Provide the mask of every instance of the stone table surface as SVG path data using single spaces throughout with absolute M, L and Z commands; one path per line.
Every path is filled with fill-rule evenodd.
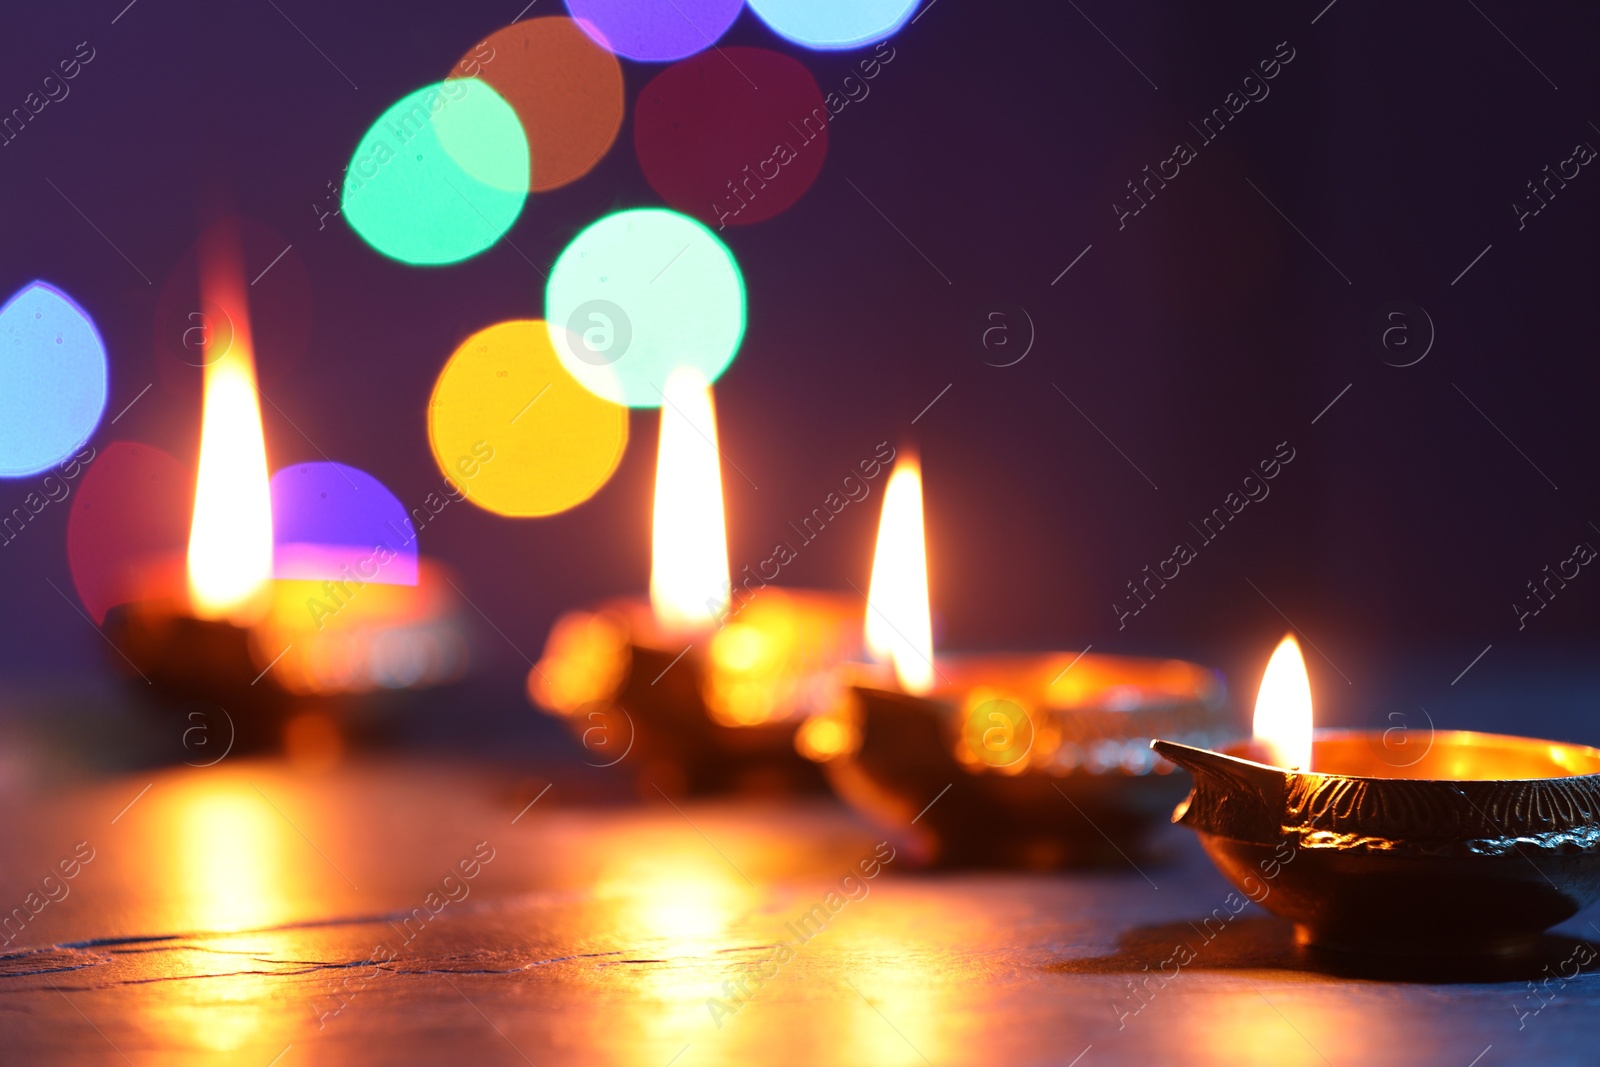
M 872 829 L 830 799 L 598 803 L 578 790 L 479 763 L 373 758 L 313 774 L 276 761 L 233 759 L 207 770 L 184 766 L 43 785 L 38 775 L 0 773 L 0 913 L 10 916 L 0 960 L 0 1062 L 154 1064 L 623 1064 L 640 1067 L 728 1064 L 979 1064 L 1476 1065 L 1600 1062 L 1600 965 L 1584 938 L 1600 943 L 1593 910 L 1561 927 L 1540 960 L 1485 971 L 1373 976 L 1302 957 L 1287 926 L 1250 905 L 1234 916 L 1228 888 L 1184 831 L 1169 829 L 1156 858 L 1092 873 L 917 872 Z

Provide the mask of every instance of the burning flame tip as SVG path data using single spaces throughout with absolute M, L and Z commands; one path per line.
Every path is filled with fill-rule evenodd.
M 1308 771 L 1312 769 L 1312 748 L 1313 713 L 1309 678 L 1298 642 L 1292 633 L 1285 636 L 1275 649 L 1264 672 L 1254 712 L 1253 732 L 1256 741 L 1266 748 L 1271 762 L 1277 766 Z
M 916 695 L 932 691 L 935 678 L 920 467 L 914 455 L 901 455 L 886 486 L 868 596 L 865 635 L 866 644 L 873 657 L 891 662 L 901 688 Z
M 714 628 L 725 612 L 731 589 L 716 421 L 711 386 L 704 376 L 694 368 L 678 368 L 669 375 L 662 393 L 661 420 L 653 515 L 650 599 L 657 620 L 667 628 L 681 632 Z
M 238 280 L 213 271 L 207 279 L 206 296 L 225 309 L 230 321 L 225 335 L 212 326 L 206 339 L 201 437 L 193 514 L 186 563 L 192 609 L 202 618 L 245 618 L 262 608 L 259 595 L 273 574 L 273 532 L 267 458 L 246 312 Z

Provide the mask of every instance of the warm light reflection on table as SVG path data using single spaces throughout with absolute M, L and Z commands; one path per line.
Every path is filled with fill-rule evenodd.
M 1241 981 L 1229 983 L 1235 988 L 1221 995 L 1206 995 L 1203 1004 L 1168 1005 L 1159 1019 L 1130 1021 L 1130 1025 L 1164 1025 L 1174 1028 L 1171 1037 L 1183 1050 L 1183 1062 L 1200 1067 L 1327 1067 L 1327 1057 L 1352 1048 L 1352 1034 L 1359 1033 L 1361 1047 L 1375 1049 L 1400 1047 L 1405 1027 L 1396 1027 L 1395 1008 L 1380 995 L 1359 998 L 1353 1003 L 1327 1003 L 1324 998 L 1310 998 L 1280 984 L 1265 985 L 1253 979 L 1254 987 Z M 1372 1062 L 1364 1057 L 1334 1062 Z M 1421 1051 L 1414 1062 L 1428 1062 Z
M 244 792 L 236 786 L 190 790 L 171 805 L 177 809 L 171 842 L 173 886 L 181 892 L 185 906 L 201 929 L 224 932 L 259 928 L 281 922 L 287 915 L 282 896 L 282 834 L 290 831 L 259 795 Z
M 707 850 L 657 851 L 646 852 L 628 850 L 615 866 L 609 865 L 593 891 L 600 904 L 609 906 L 616 937 L 648 949 L 650 954 L 668 957 L 711 953 L 724 944 L 731 925 L 758 904 L 760 894 L 720 858 L 702 854 Z
M 210 980 L 207 989 L 180 993 L 157 1004 L 152 1012 L 149 1029 L 169 1040 L 176 1038 L 204 1050 L 222 1053 L 233 1053 L 254 1047 L 259 1042 L 282 1030 L 285 1020 L 271 996 L 272 984 L 267 978 L 254 975 L 238 975 Z
M 47 907 L 16 947 L 56 946 L 48 974 L 28 957 L 0 957 L 10 1053 L 27 1063 L 55 1056 L 113 1061 L 112 1041 L 136 1064 L 267 1063 L 344 1064 L 366 1056 L 399 1063 L 522 1062 L 511 1043 L 534 1063 L 645 1067 L 820 1063 L 876 1067 L 986 1063 L 1066 1065 L 1092 1044 L 1081 1065 L 1162 1062 L 1228 1065 L 1469 1063 L 1486 1045 L 1514 1042 L 1526 1061 L 1600 1040 L 1600 991 L 1578 981 L 1520 1035 L 1510 1005 L 1527 983 L 1505 980 L 1470 986 L 1342 980 L 1296 957 L 1288 925 L 1248 912 L 1121 1029 L 1112 1005 L 1196 923 L 1222 904 L 1229 888 L 1179 833 L 1180 865 L 1147 867 L 1159 892 L 1132 868 L 1077 875 L 918 874 L 897 856 L 718 1027 L 706 1005 L 743 981 L 877 840 L 835 804 L 734 802 L 589 808 L 559 802 L 560 784 L 521 817 L 487 770 L 351 763 L 317 777 L 265 763 L 229 763 L 208 771 L 179 768 L 74 791 L 47 804 L 31 794 L 0 793 L 0 816 L 21 827 L 0 870 L 0 894 L 17 900 L 61 846 L 90 835 L 98 851 L 64 902 Z M 496 849 L 464 900 L 445 907 L 408 942 L 399 930 L 446 871 L 481 839 Z M 380 942 L 397 948 L 394 960 L 375 970 L 368 962 Z M 107 821 L 149 784 L 149 790 L 112 825 Z

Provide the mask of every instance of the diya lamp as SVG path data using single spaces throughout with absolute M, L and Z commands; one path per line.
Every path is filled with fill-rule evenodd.
M 537 705 L 566 719 L 600 767 L 628 760 L 643 792 L 698 793 L 735 789 L 823 788 L 816 767 L 796 754 L 794 732 L 806 716 L 836 701 L 835 664 L 860 653 L 860 619 L 848 595 L 776 588 L 745 574 L 742 586 L 730 579 L 712 388 L 696 371 L 677 370 L 664 385 L 653 509 L 651 578 L 648 598 L 621 599 L 565 615 L 552 627 L 541 659 L 528 676 L 529 695 Z
M 1155 751 L 1192 772 L 1195 786 L 1172 819 L 1195 830 L 1212 861 L 1235 886 L 1269 911 L 1295 922 L 1297 942 L 1308 947 L 1380 956 L 1457 957 L 1509 955 L 1531 950 L 1545 931 L 1600 898 L 1600 750 L 1588 746 L 1468 731 L 1434 731 L 1423 754 L 1398 762 L 1382 731 L 1313 729 L 1310 686 L 1298 645 L 1287 636 L 1269 661 L 1256 705 L 1253 738 L 1216 750 L 1164 740 L 1153 741 Z
M 1169 732 L 1206 744 L 1235 735 L 1220 675 L 1189 662 L 1080 653 L 934 655 L 920 469 L 915 459 L 902 456 L 886 486 L 864 621 L 866 645 L 877 662 L 849 665 L 839 702 L 807 722 L 797 738 L 799 750 L 820 764 L 840 796 L 902 837 L 910 853 L 925 863 L 1041 867 L 1113 861 L 1138 848 L 1188 786 L 1169 762 L 1151 757 L 1148 739 Z
M 318 545 L 275 545 L 273 507 L 242 272 L 225 257 L 207 272 L 205 298 L 232 321 L 224 339 L 210 335 L 204 371 L 202 428 L 191 525 L 183 557 L 125 560 L 132 596 L 106 613 L 106 628 L 120 666 L 132 665 L 167 705 L 195 701 L 223 708 L 239 748 L 261 747 L 297 737 L 339 735 L 376 708 L 363 694 L 439 684 L 457 677 L 465 665 L 466 641 L 441 567 L 413 555 L 396 568 L 410 584 L 378 584 L 372 571 L 338 573 L 332 582 L 302 577 L 274 578 L 274 573 L 308 574 L 303 565 Z M 330 610 L 307 610 L 316 603 Z

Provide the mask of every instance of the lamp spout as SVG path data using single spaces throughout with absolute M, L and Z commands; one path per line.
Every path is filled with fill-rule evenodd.
M 1282 770 L 1210 750 L 1158 739 L 1151 742 L 1153 751 L 1191 772 L 1195 785 L 1190 795 L 1174 810 L 1173 821 L 1201 831 L 1240 840 L 1270 844 L 1279 839 L 1289 775 Z

